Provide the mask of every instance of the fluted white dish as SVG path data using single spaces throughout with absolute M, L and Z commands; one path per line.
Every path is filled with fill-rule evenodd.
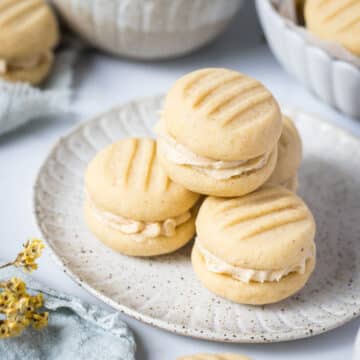
M 135 136 L 154 136 L 152 129 L 157 119 L 162 97 L 154 97 L 128 103 L 80 125 L 56 143 L 39 171 L 34 190 L 34 205 L 37 222 L 54 258 L 67 274 L 91 293 L 116 309 L 144 322 L 179 334 L 211 340 L 233 342 L 274 342 L 307 337 L 324 332 L 339 326 L 360 314 L 360 249 L 359 245 L 360 223 L 360 158 L 354 155 L 360 150 L 360 140 L 314 116 L 296 110 L 291 113 L 304 140 L 304 159 L 299 178 L 300 192 L 314 213 L 317 224 L 317 267 L 309 282 L 302 291 L 288 299 L 277 304 L 259 307 L 239 305 L 216 296 L 203 287 L 194 275 L 190 261 L 191 244 L 171 254 L 152 258 L 137 258 L 120 255 L 107 248 L 90 233 L 83 220 L 83 174 L 88 162 L 100 149 L 121 138 Z
M 242 4 L 243 0 L 214 0 L 85 0 L 50 0 L 69 26 L 73 30 L 93 45 L 99 48 L 115 54 L 141 59 L 156 59 L 173 57 L 185 54 L 209 42 L 224 30 Z
M 356 118 L 360 118 L 360 68 L 348 62 L 336 59 L 329 54 L 324 50 L 312 44 L 293 29 L 279 14 L 272 5 L 271 0 L 256 0 L 257 11 L 267 40 L 274 54 L 283 67 L 320 98 L 327 103 L 348 115 Z

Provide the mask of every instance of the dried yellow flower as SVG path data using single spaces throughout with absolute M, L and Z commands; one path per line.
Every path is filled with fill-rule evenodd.
M 33 296 L 32 296 L 30 300 L 30 305 L 35 309 L 41 308 L 42 307 L 44 303 L 43 299 L 43 295 L 42 294 L 38 294 Z
M 40 329 L 47 325 L 48 321 L 48 312 L 38 312 L 44 303 L 42 294 L 32 295 L 28 294 L 26 290 L 26 284 L 21 279 L 15 278 L 0 283 L 0 339 L 16 336 L 20 335 L 26 327 L 31 326 L 36 329 Z M 32 239 L 23 245 L 24 249 L 17 257 L 14 261 L 0 266 L 0 268 L 11 266 L 21 267 L 24 270 L 30 272 L 37 269 L 36 260 L 41 256 L 44 245 L 40 239 Z
M 33 327 L 38 330 L 48 325 L 48 312 L 43 312 L 45 313 L 34 313 L 32 317 L 32 327 Z
M 30 312 L 34 311 L 34 308 L 31 306 L 30 301 L 30 297 L 25 295 L 25 297 L 20 298 L 18 302 L 15 304 L 14 309 L 17 313 L 26 315 L 25 314 L 28 312 L 32 313 Z
M 15 336 L 21 333 L 24 329 L 30 325 L 36 329 L 39 329 L 47 325 L 48 321 L 48 313 L 46 312 L 40 313 L 36 311 L 43 306 L 43 295 L 39 294 L 32 296 L 27 293 L 25 284 L 21 279 L 13 278 L 0 284 L 0 288 L 4 289 L 0 294 L 0 312 L 6 316 L 6 319 L 0 321 L 0 339 Z
M 6 309 L 11 307 L 13 303 L 15 303 L 17 300 L 17 296 L 12 293 L 8 291 L 4 291 L 0 293 L 0 313 L 4 313 L 4 312 Z
M 23 268 L 25 271 L 30 272 L 37 269 L 38 266 L 35 261 L 41 256 L 44 245 L 42 241 L 34 238 L 35 239 L 30 239 L 27 243 L 23 245 L 25 249 L 20 253 L 19 253 L 17 257 L 13 263 L 14 266 Z
M 0 320 L 0 339 L 2 339 L 20 335 L 23 330 L 24 330 L 24 326 L 21 324 L 12 321 L 6 320 Z
M 10 336 L 11 330 L 8 324 L 9 322 L 6 320 L 0 320 L 0 339 L 2 338 L 6 338 Z
M 10 337 L 19 336 L 24 329 L 25 327 L 23 324 L 15 322 L 11 322 L 9 320 L 7 325 L 9 330 Z
M 15 277 L 9 280 L 4 283 L 0 283 L 0 288 L 3 288 L 8 291 L 8 292 L 17 296 L 20 296 L 26 293 L 26 286 L 24 282 L 20 279 Z

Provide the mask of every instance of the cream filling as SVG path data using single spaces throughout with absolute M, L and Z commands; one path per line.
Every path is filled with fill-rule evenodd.
M 306 269 L 306 262 L 315 255 L 312 249 L 305 253 L 304 256 L 299 263 L 293 265 L 282 269 L 272 270 L 258 270 L 243 268 L 229 264 L 217 257 L 200 245 L 198 240 L 195 245 L 204 258 L 207 269 L 212 272 L 228 275 L 237 280 L 248 284 L 251 281 L 263 283 L 266 282 L 279 282 L 284 277 L 291 273 L 295 272 L 300 274 L 304 274 Z
M 263 168 L 267 164 L 270 154 L 270 152 L 252 159 L 233 161 L 228 161 L 214 160 L 210 158 L 204 157 L 194 153 L 182 144 L 180 144 L 166 132 L 160 123 L 156 128 L 158 139 L 158 145 L 163 155 L 171 162 L 180 165 L 185 165 L 195 167 L 200 171 L 211 177 L 220 180 L 224 180 Z
M 15 70 L 24 70 L 34 68 L 38 66 L 45 54 L 39 54 L 26 58 L 14 60 L 10 60 L 1 59 L 0 57 L 0 74 L 5 74 L 12 69 Z
M 94 203 L 88 195 L 89 203 L 94 215 L 98 221 L 112 228 L 125 234 L 135 234 L 142 235 L 146 238 L 151 238 L 160 236 L 173 237 L 176 233 L 176 228 L 188 221 L 191 217 L 191 212 L 188 211 L 178 216 L 166 219 L 164 221 L 152 222 L 147 222 L 130 219 L 99 209 Z

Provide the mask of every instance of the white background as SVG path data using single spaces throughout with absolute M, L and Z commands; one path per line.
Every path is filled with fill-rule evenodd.
M 38 169 L 53 143 L 62 135 L 67 133 L 72 126 L 114 106 L 133 98 L 164 93 L 177 77 L 192 70 L 202 67 L 214 66 L 227 67 L 239 70 L 261 80 L 274 94 L 280 102 L 289 104 L 320 115 L 324 119 L 337 124 L 360 136 L 360 122 L 343 116 L 322 103 L 282 70 L 270 52 L 261 34 L 252 1 L 246 1 L 246 5 L 226 32 L 211 45 L 189 56 L 175 60 L 152 63 L 129 61 L 90 51 L 83 54 L 76 69 L 74 105 L 72 113 L 63 117 L 39 120 L 25 126 L 15 133 L 0 137 L 0 258 L 11 259 L 16 255 L 24 241 L 30 236 L 40 236 L 32 212 L 32 185 Z M 344 326 L 328 333 L 313 338 L 285 343 L 254 345 L 213 343 L 178 336 L 150 327 L 123 315 L 124 320 L 130 325 L 135 334 L 138 346 L 137 360 L 172 360 L 181 355 L 202 352 L 236 352 L 245 354 L 256 360 L 284 359 L 301 360 L 309 359 L 350 360 L 356 332 L 360 325 L 360 319 L 355 320 Z M 40 269 L 33 275 L 49 286 L 78 296 L 90 302 L 101 304 L 98 300 L 88 294 L 65 275 L 49 256 L 49 251 L 45 251 L 40 263 Z

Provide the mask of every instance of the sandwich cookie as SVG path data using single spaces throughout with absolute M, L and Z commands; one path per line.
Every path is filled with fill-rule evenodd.
M 188 356 L 181 357 L 176 360 L 252 360 L 249 358 L 241 355 L 235 354 L 226 353 L 222 354 L 200 354 Z
M 59 34 L 57 21 L 50 7 L 42 0 L 0 0 L 0 78 L 12 82 L 25 82 L 36 85 L 42 82 L 48 74 L 51 68 L 54 56 L 53 51 L 59 39 Z
M 315 229 L 315 223 L 311 212 L 300 198 L 290 191 L 282 187 L 269 185 L 265 185 L 258 190 L 243 197 L 229 199 L 223 198 L 208 197 L 201 206 L 196 222 L 197 237 L 192 253 L 192 264 L 196 274 L 205 287 L 220 296 L 238 303 L 246 304 L 259 305 L 277 302 L 288 297 L 301 289 L 306 283 L 315 267 L 315 258 L 316 254 L 314 241 Z
M 219 68 L 209 68 L 193 72 L 179 79 L 167 94 L 161 115 L 161 121 L 157 127 L 158 155 L 165 170 L 174 181 L 195 192 L 209 195 L 230 197 L 243 195 L 255 190 L 269 178 L 275 167 L 277 156 L 277 142 L 281 133 L 282 124 L 279 106 L 271 94 L 260 82 L 238 72 Z
M 283 116 L 283 124 L 282 133 L 278 143 L 278 156 L 276 166 L 274 171 L 267 182 L 271 184 L 284 186 L 290 190 L 296 191 L 298 182 L 297 179 L 297 172 L 300 166 L 302 158 L 302 144 L 300 135 L 294 123 L 289 117 Z
M 88 166 L 85 176 L 85 184 L 86 196 L 84 209 L 86 222 L 89 228 L 104 244 L 121 253 L 134 256 L 152 256 L 171 252 L 185 245 L 193 236 L 195 232 L 195 220 L 196 204 L 200 196 L 171 181 L 162 168 L 156 156 L 156 142 L 149 138 L 128 138 L 112 144 L 97 154 Z
M 307 0 L 305 3 L 305 19 L 306 25 L 311 33 L 324 40 L 337 42 L 354 54 L 360 57 L 360 1 L 356 0 Z

